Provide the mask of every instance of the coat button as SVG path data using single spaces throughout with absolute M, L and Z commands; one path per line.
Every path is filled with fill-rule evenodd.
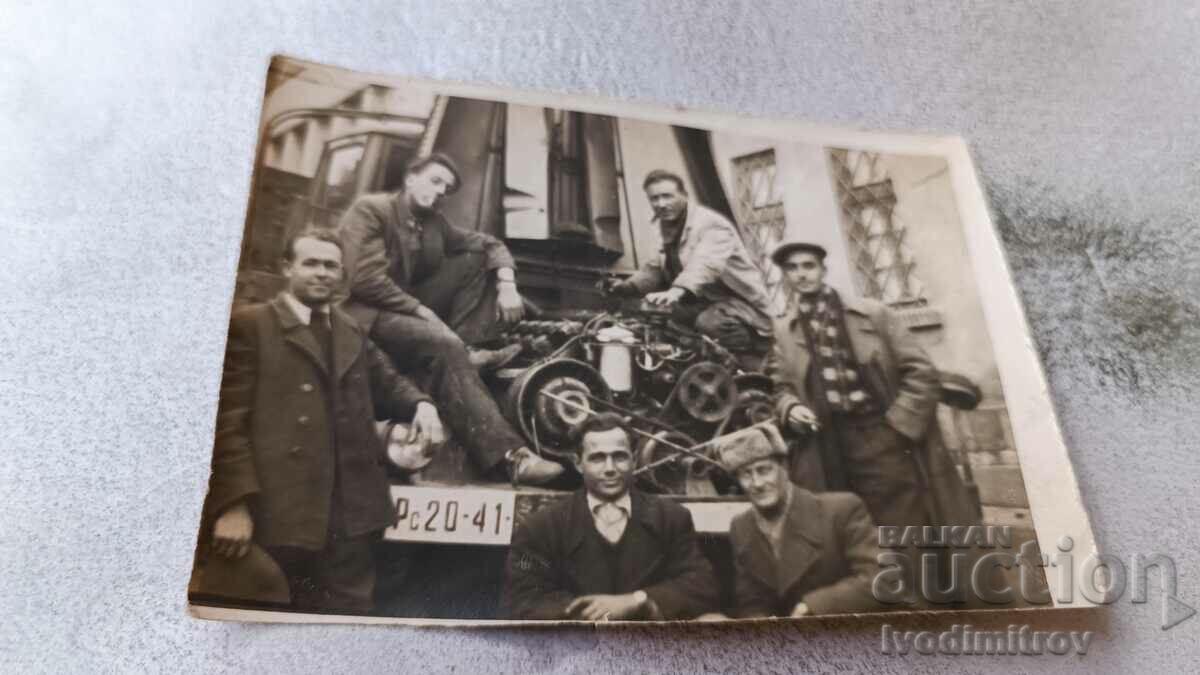
M 306 425 L 309 421 L 309 417 L 307 416 L 300 416 L 297 421 L 300 425 Z
M 313 385 L 309 383 L 303 383 L 300 388 L 304 392 L 312 392 L 314 389 Z

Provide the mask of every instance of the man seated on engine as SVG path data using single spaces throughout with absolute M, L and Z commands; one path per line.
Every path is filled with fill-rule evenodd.
M 675 320 L 712 338 L 735 354 L 760 354 L 766 351 L 772 332 L 770 305 L 761 272 L 753 263 L 735 226 L 724 216 L 700 204 L 691 204 L 682 177 L 664 170 L 653 170 L 646 176 L 643 186 L 661 234 L 662 248 L 659 255 L 647 262 L 627 280 L 605 280 L 602 288 L 607 294 L 625 297 L 644 297 L 648 304 L 671 309 Z

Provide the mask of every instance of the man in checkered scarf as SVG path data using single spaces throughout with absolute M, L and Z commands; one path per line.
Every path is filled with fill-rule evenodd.
M 824 282 L 826 250 L 817 244 L 793 242 L 781 245 L 771 256 L 796 294 L 786 313 L 776 321 L 776 342 L 765 368 L 776 384 L 780 425 L 805 434 L 808 443 L 816 443 L 823 470 L 820 476 L 802 475 L 806 471 L 796 460 L 804 451 L 793 454 L 792 480 L 831 490 L 849 489 L 861 496 L 877 525 L 944 525 L 973 524 L 975 517 L 965 487 L 941 440 L 936 421 L 936 407 L 942 396 L 939 373 L 913 335 L 885 305 L 874 301 L 843 296 Z

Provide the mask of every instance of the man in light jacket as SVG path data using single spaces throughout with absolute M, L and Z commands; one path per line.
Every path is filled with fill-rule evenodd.
M 677 175 L 661 169 L 648 173 L 643 185 L 662 236 L 662 251 L 627 280 L 606 282 L 605 291 L 613 295 L 628 297 L 644 297 L 649 304 L 672 309 L 676 320 L 714 339 L 736 354 L 765 352 L 772 330 L 770 305 L 761 271 L 754 264 L 735 226 L 722 215 L 702 205 L 690 202 L 683 180 Z

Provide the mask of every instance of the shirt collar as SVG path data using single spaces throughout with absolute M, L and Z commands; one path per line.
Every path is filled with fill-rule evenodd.
M 660 229 L 665 243 L 673 243 L 681 239 L 682 231 L 686 225 L 688 212 L 686 206 L 676 220 L 668 222 L 668 221 L 659 220 Z
M 612 503 L 624 510 L 626 514 L 632 515 L 632 505 L 630 493 L 627 491 L 622 497 L 612 502 L 608 502 L 594 497 L 591 493 L 587 493 L 587 502 L 590 513 L 595 514 L 597 507 L 606 503 Z
M 313 309 L 301 302 L 291 292 L 285 291 L 281 293 L 281 297 L 285 304 L 293 311 L 300 323 L 306 326 L 310 324 L 312 319 Z M 318 314 L 326 317 L 326 321 L 328 321 L 328 307 L 326 304 Z

